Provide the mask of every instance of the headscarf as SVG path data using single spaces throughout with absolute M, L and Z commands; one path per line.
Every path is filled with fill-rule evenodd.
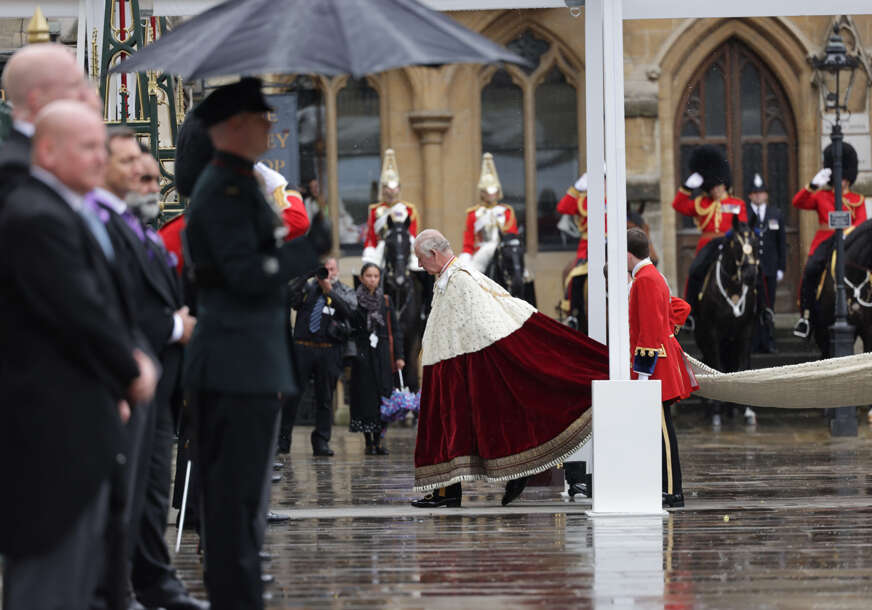
M 384 295 L 382 287 L 378 286 L 372 294 L 362 282 L 356 290 L 356 294 L 358 302 L 358 306 L 364 309 L 367 314 L 367 330 L 372 331 L 379 327 L 385 326 L 385 322 L 380 310 L 381 305 L 384 301 Z M 366 270 L 371 267 L 378 267 L 373 263 L 366 263 L 361 270 L 361 278 Z

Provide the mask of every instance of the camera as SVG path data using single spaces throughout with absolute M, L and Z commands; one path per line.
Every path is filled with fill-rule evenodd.
M 328 269 L 324 266 L 321 266 L 316 269 L 315 273 L 315 277 L 320 280 L 324 280 L 328 279 L 329 275 Z

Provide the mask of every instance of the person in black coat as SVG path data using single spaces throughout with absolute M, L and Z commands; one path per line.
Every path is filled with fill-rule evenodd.
M 351 369 L 351 411 L 350 431 L 365 433 L 366 455 L 384 455 L 388 454 L 382 443 L 386 426 L 381 419 L 381 398 L 391 396 L 393 388 L 393 371 L 402 369 L 404 362 L 402 329 L 398 323 L 395 310 L 380 286 L 381 272 L 379 267 L 373 263 L 366 263 L 361 270 L 361 284 L 357 290 L 358 307 L 353 318 L 353 334 L 356 350 Z
M 183 376 L 193 412 L 195 440 L 194 462 L 201 488 L 202 533 L 205 550 L 205 582 L 213 609 L 263 608 L 261 572 L 259 553 L 266 521 L 270 476 L 278 432 L 282 397 L 300 391 L 294 375 L 287 338 L 287 283 L 318 266 L 318 256 L 330 249 L 330 236 L 316 231 L 286 243 L 281 218 L 263 195 L 254 174 L 254 163 L 266 150 L 270 123 L 263 114 L 271 110 L 262 96 L 259 79 L 248 78 L 217 89 L 194 110 L 208 131 L 216 150 L 208 166 L 198 177 L 191 197 L 185 234 L 198 293 L 197 325 L 186 349 Z
M 330 257 L 312 278 L 303 277 L 291 283 L 289 290 L 290 307 L 298 311 L 293 331 L 293 354 L 301 387 L 300 393 L 284 401 L 278 448 L 279 453 L 289 453 L 293 428 L 304 387 L 314 376 L 316 420 L 311 436 L 311 445 L 315 456 L 332 456 L 333 452 L 328 445 L 331 435 L 333 414 L 332 410 L 333 394 L 341 369 L 342 349 L 346 341 L 351 317 L 357 303 L 355 295 L 351 288 L 339 282 L 338 262 Z
M 786 229 L 782 212 L 777 205 L 769 205 L 766 186 L 760 175 L 755 173 L 749 191 L 748 217 L 750 226 L 759 232 L 761 239 L 761 256 L 757 292 L 759 314 L 752 341 L 752 348 L 754 352 L 772 353 L 776 351 L 774 335 L 774 310 L 777 285 L 783 277 L 786 266 Z
M 105 129 L 99 116 L 84 104 L 62 101 L 46 107 L 37 120 L 33 146 L 33 175 L 9 193 L 0 216 L 0 279 L 5 287 L 0 298 L 0 383 L 4 392 L 0 415 L 0 481 L 6 500 L 0 503 L 0 552 L 5 556 L 3 608 L 86 608 L 91 603 L 103 557 L 103 534 L 108 520 L 109 480 L 116 468 L 126 463 L 123 423 L 132 409 L 151 400 L 157 379 L 156 369 L 134 329 L 133 303 L 115 266 L 115 252 L 104 228 L 84 203 L 83 195 L 95 186 L 105 167 Z

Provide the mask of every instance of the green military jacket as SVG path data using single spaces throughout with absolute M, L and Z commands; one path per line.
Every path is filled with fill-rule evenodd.
M 186 350 L 184 376 L 187 390 L 254 394 L 293 393 L 297 391 L 288 341 L 289 312 L 286 293 L 288 280 L 315 269 L 318 264 L 316 253 L 305 236 L 285 243 L 283 222 L 263 196 L 254 175 L 252 162 L 219 150 L 197 181 L 191 196 L 185 238 L 198 289 L 197 324 Z

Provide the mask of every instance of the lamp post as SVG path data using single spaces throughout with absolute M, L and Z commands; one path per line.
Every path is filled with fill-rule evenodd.
M 840 111 L 847 108 L 847 101 L 853 79 L 853 71 L 858 64 L 857 58 L 848 54 L 837 23 L 835 24 L 822 57 L 814 57 L 811 64 L 815 69 L 833 75 L 836 89 L 825 93 L 825 110 L 835 110 L 835 119 L 830 135 L 833 155 L 832 180 L 836 211 L 829 214 L 829 227 L 835 230 L 836 251 L 835 270 L 835 320 L 830 329 L 830 350 L 833 357 L 853 355 L 854 327 L 848 323 L 844 268 L 844 241 L 843 230 L 851 226 L 850 212 L 843 210 L 842 176 L 843 144 L 844 138 L 840 122 Z M 830 422 L 831 436 L 858 436 L 856 407 L 837 407 Z M 851 74 L 844 100 L 840 100 L 840 75 L 844 70 Z

